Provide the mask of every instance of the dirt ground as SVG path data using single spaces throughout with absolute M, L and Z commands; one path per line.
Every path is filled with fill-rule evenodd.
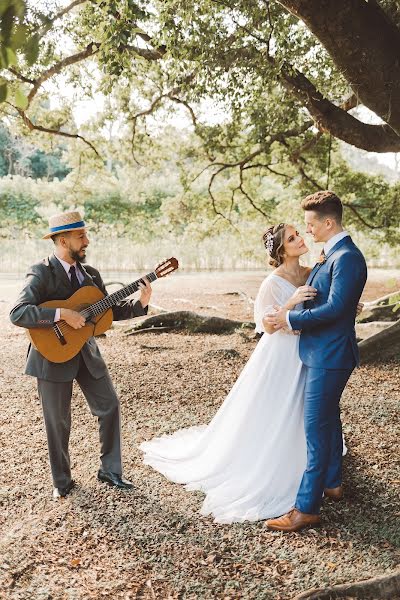
M 0 598 L 69 600 L 136 598 L 264 599 L 287 600 L 306 589 L 367 578 L 393 571 L 399 562 L 399 437 L 400 363 L 395 361 L 362 367 L 354 372 L 343 396 L 342 407 L 344 430 L 349 451 L 345 459 L 344 481 L 347 493 L 344 503 L 324 503 L 322 527 L 288 535 L 267 531 L 263 522 L 228 525 L 219 525 L 197 514 L 203 498 L 200 492 L 188 492 L 142 464 L 138 444 L 145 439 L 183 427 L 210 421 L 257 343 L 250 334 L 214 335 L 188 335 L 184 333 L 143 334 L 127 338 L 122 323 L 98 341 L 121 399 L 125 475 L 133 479 L 137 487 L 132 494 L 121 493 L 98 483 L 98 429 L 79 390 L 74 390 L 72 435 L 70 445 L 73 474 L 78 486 L 66 500 L 53 502 L 42 419 L 34 379 L 22 375 L 27 345 L 24 331 L 12 326 L 7 319 L 10 302 L 21 282 L 3 280 L 1 288 L 0 370 L 1 424 L 0 493 Z M 201 274 L 189 273 L 155 282 L 153 303 L 168 309 L 182 309 L 252 321 L 252 307 L 242 292 L 254 298 L 263 273 Z M 395 290 L 399 277 L 399 272 L 372 273 L 363 298 L 367 300 Z

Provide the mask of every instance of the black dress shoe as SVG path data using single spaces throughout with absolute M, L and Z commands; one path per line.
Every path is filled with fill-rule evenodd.
M 63 498 L 67 496 L 75 486 L 75 481 L 71 480 L 69 484 L 66 486 L 62 488 L 54 488 L 53 491 L 53 498 L 56 499 Z
M 131 490 L 135 487 L 129 480 L 123 479 L 121 475 L 115 473 L 109 472 L 104 471 L 100 469 L 98 472 L 98 478 L 99 480 L 119 489 L 127 490 Z

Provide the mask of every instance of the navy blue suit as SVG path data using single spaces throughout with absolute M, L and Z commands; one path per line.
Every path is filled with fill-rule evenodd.
M 367 269 L 364 257 L 348 235 L 334 245 L 328 253 L 324 264 L 317 264 L 310 273 L 307 284 L 317 288 L 317 295 L 314 300 L 306 302 L 302 310 L 289 311 L 289 320 L 293 329 L 301 330 L 300 343 L 300 358 L 307 368 L 304 409 L 305 428 L 307 443 L 307 464 L 298 493 L 295 505 L 301 512 L 318 515 L 324 487 L 333 488 L 341 484 L 342 476 L 342 431 L 340 417 L 339 401 L 344 388 L 353 370 L 359 361 L 359 356 L 354 327 L 357 306 L 367 279 Z

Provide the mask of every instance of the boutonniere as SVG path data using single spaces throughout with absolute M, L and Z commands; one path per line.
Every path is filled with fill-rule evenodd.
M 317 261 L 317 264 L 321 265 L 325 263 L 326 261 L 326 255 L 323 253 L 322 252 Z

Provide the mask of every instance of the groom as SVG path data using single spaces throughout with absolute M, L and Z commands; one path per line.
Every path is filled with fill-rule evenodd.
M 343 497 L 342 480 L 342 452 L 343 446 L 339 404 L 341 395 L 352 372 L 359 362 L 359 358 L 354 326 L 357 305 L 367 279 L 367 270 L 364 257 L 342 226 L 342 203 L 336 195 L 329 191 L 320 191 L 305 198 L 301 204 L 305 214 L 306 231 L 312 235 L 314 241 L 324 243 L 321 257 L 309 275 L 307 283 L 317 289 L 316 299 L 305 302 L 303 310 L 288 310 L 281 308 L 266 320 L 278 329 L 288 325 L 292 330 L 301 330 L 300 343 L 300 357 L 306 368 L 306 379 L 304 405 L 304 416 L 307 445 L 307 465 L 297 495 L 294 508 L 288 514 L 266 521 L 269 529 L 281 531 L 296 531 L 308 525 L 320 524 L 319 513 L 323 495 L 338 500 Z

